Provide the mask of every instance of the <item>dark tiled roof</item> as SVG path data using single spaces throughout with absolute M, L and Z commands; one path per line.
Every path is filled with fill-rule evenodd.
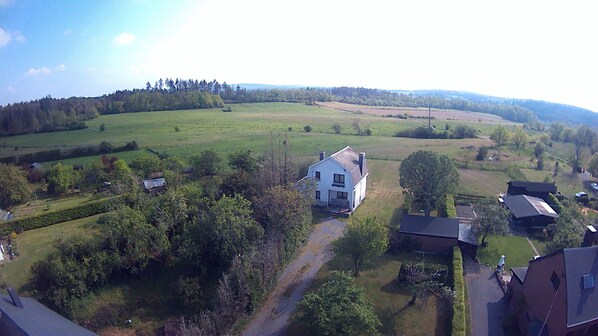
M 534 182 L 522 181 L 511 181 L 507 183 L 514 187 L 520 188 L 524 188 L 530 192 L 539 192 L 556 193 L 557 189 L 555 183 Z
M 520 282 L 523 283 L 524 280 L 528 270 L 528 267 L 514 267 L 510 269 L 512 271 L 514 276 L 517 277 Z
M 7 318 L 15 324 L 28 335 L 50 335 L 73 336 L 91 336 L 96 334 L 72 322 L 49 309 L 34 299 L 22 297 L 20 299 L 24 308 L 19 308 L 14 305 L 12 300 L 9 295 L 0 294 L 0 318 L 5 319 Z M 0 334 L 3 335 L 3 330 L 0 330 Z
M 598 246 L 590 246 L 592 247 L 570 248 L 563 249 L 565 263 L 567 298 L 567 326 L 570 327 L 595 320 L 598 320 L 598 288 L 586 289 L 583 288 L 582 277 L 587 274 L 593 275 L 596 280 L 598 277 Z
M 454 218 L 448 218 L 425 216 L 406 215 L 402 215 L 399 231 L 401 233 L 417 234 L 420 235 L 441 237 L 454 238 L 459 238 L 459 220 Z
M 557 218 L 558 214 L 545 202 L 539 198 L 526 195 L 519 195 L 513 196 L 505 195 L 503 198 L 506 205 L 513 215 L 517 219 L 542 215 L 550 217 Z
M 364 166 L 363 173 L 360 169 L 359 164 L 359 153 L 352 149 L 352 148 L 348 146 L 343 149 L 331 155 L 330 158 L 336 162 L 342 167 L 351 173 L 353 186 L 354 186 L 364 177 L 368 174 L 367 161 L 368 160 L 364 160 Z

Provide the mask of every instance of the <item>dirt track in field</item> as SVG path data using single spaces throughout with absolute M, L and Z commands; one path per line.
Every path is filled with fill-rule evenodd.
M 334 102 L 322 102 L 317 104 L 326 108 L 339 110 L 354 113 L 362 113 L 380 116 L 393 115 L 402 115 L 407 114 L 414 117 L 428 117 L 428 108 L 412 108 L 366 106 Z M 508 122 L 499 117 L 488 114 L 474 112 L 455 110 L 435 109 L 431 109 L 431 116 L 438 120 L 448 120 L 467 121 L 471 122 L 475 121 L 492 122 Z

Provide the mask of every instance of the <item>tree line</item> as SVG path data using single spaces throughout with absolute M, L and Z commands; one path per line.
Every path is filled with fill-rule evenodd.
M 508 120 L 526 123 L 531 129 L 541 129 L 542 125 L 532 111 L 516 104 L 500 103 L 492 101 L 479 101 L 430 95 L 398 93 L 391 91 L 356 87 L 272 89 L 263 89 L 249 90 L 237 85 L 230 85 L 225 82 L 220 83 L 215 79 L 211 81 L 192 79 L 167 78 L 156 81 L 152 84 L 148 81 L 143 89 L 121 90 L 99 97 L 76 97 L 56 99 L 49 96 L 33 101 L 10 104 L 0 107 L 0 136 L 69 130 L 86 128 L 85 121 L 105 114 L 221 107 L 226 103 L 281 102 L 296 102 L 310 104 L 319 101 L 337 101 L 355 104 L 381 106 L 416 107 L 429 107 L 441 109 L 453 109 L 488 113 L 500 116 Z

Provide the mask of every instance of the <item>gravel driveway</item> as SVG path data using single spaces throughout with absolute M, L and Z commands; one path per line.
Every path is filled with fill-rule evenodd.
M 471 322 L 471 335 L 478 336 L 502 336 L 503 332 L 501 322 L 506 310 L 506 304 L 503 298 L 503 293 L 499 286 L 493 269 L 474 261 L 468 257 L 464 257 L 465 278 L 467 285 Z
M 261 308 L 241 334 L 245 336 L 266 336 L 283 335 L 291 315 L 296 308 L 297 302 L 301 300 L 305 291 L 312 281 L 320 267 L 332 259 L 331 242 L 342 236 L 342 230 L 347 224 L 335 219 L 328 219 L 314 227 L 307 244 L 303 248 L 300 255 L 289 265 L 280 277 L 275 288 Z

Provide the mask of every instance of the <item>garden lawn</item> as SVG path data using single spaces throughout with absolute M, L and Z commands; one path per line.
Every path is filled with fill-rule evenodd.
M 397 255 L 385 254 L 373 259 L 365 265 L 356 281 L 357 286 L 364 288 L 365 296 L 374 307 L 376 313 L 383 325 L 381 330 L 384 335 L 427 335 L 450 335 L 450 310 L 448 306 L 434 297 L 430 297 L 424 305 L 420 299 L 412 306 L 407 305 L 412 296 L 399 285 L 396 279 L 402 263 L 411 260 L 419 260 L 420 256 L 411 254 Z M 352 262 L 347 258 L 337 256 L 321 268 L 317 274 L 314 282 L 308 291 L 315 290 L 327 280 L 332 270 L 343 270 L 351 272 Z M 292 336 L 305 334 L 298 322 L 292 322 L 287 334 Z M 431 262 L 447 264 L 450 260 L 438 257 L 426 256 L 426 262 Z
M 403 201 L 404 197 L 399 182 L 399 173 L 400 161 L 373 160 L 369 159 L 367 162 L 370 174 L 367 183 L 367 195 L 365 201 L 358 207 L 353 216 L 361 217 L 366 216 L 374 216 L 381 222 L 391 227 L 398 227 Z
M 529 260 L 533 259 L 535 254 L 525 237 L 519 236 L 489 236 L 486 240 L 488 246 L 478 248 L 477 256 L 480 261 L 490 267 L 496 267 L 501 255 L 506 255 L 505 270 L 507 270 L 511 267 L 522 267 L 528 265 Z
M 41 198 L 37 198 L 21 205 L 14 206 L 11 211 L 15 216 L 20 217 L 31 216 L 41 214 L 47 211 L 55 211 L 80 205 L 89 202 L 98 200 L 106 197 L 106 194 L 99 194 L 92 192 L 86 192 L 82 193 L 77 193 Z
M 101 215 L 96 215 L 89 217 L 70 221 L 24 232 L 17 237 L 19 256 L 12 261 L 5 262 L 1 271 L 1 276 L 2 282 L 7 284 L 14 288 L 22 295 L 28 296 L 31 288 L 26 285 L 30 277 L 30 269 L 36 262 L 45 258 L 56 249 L 54 246 L 58 239 L 63 239 L 75 236 L 96 236 L 98 237 L 102 235 L 102 227 L 96 222 Z

